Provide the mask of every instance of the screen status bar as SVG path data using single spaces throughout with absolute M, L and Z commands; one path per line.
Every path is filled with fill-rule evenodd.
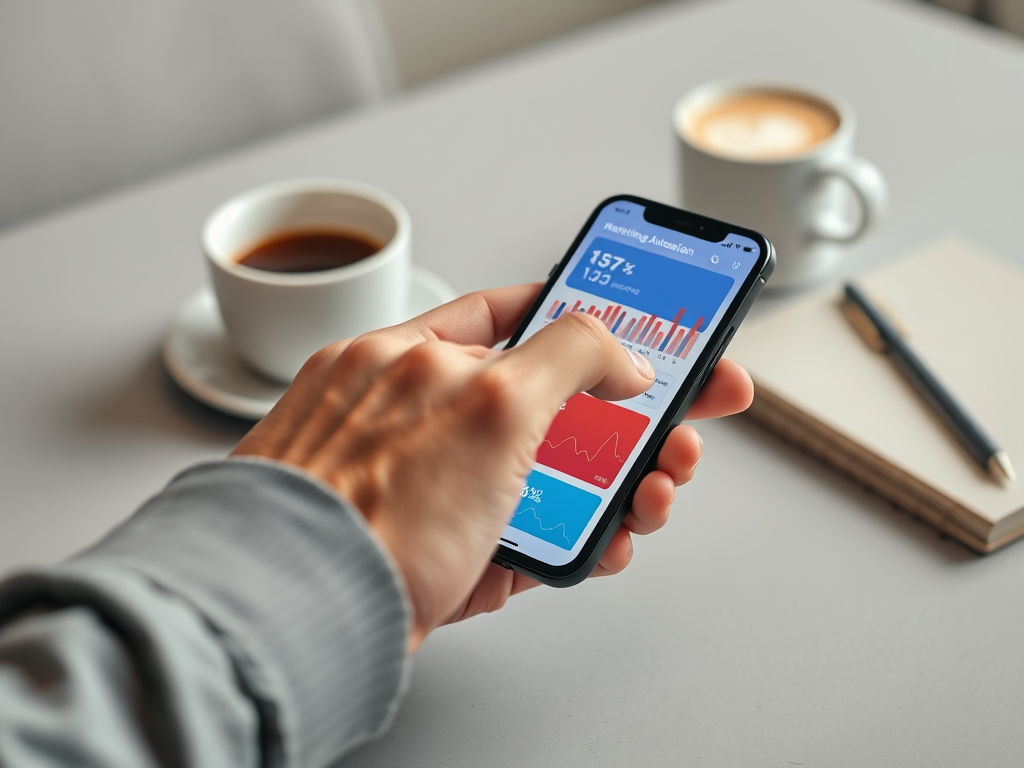
M 717 244 L 646 221 L 643 216 L 644 206 L 626 201 L 616 201 L 603 210 L 594 226 L 602 235 L 676 259 L 722 274 L 746 274 L 747 270 L 759 258 L 759 246 L 754 240 L 732 232 Z

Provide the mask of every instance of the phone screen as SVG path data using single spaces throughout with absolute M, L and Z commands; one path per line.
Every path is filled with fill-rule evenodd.
M 738 234 L 727 234 L 720 242 L 712 243 L 645 220 L 645 206 L 634 201 L 613 200 L 600 209 L 518 343 L 568 312 L 586 312 L 600 318 L 622 345 L 649 358 L 656 372 L 652 387 L 631 400 L 608 402 L 581 392 L 562 405 L 538 451 L 534 465 L 522 489 L 520 503 L 502 535 L 501 544 L 554 567 L 574 561 L 644 447 L 671 408 L 673 401 L 749 273 L 761 263 L 761 249 L 756 241 Z

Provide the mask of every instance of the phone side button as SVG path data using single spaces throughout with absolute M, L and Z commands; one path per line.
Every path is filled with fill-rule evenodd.
M 697 381 L 695 388 L 698 393 L 710 377 L 725 351 L 736 330 L 736 326 L 733 325 L 719 344 L 715 353 L 701 373 Z M 683 421 L 686 413 L 677 413 L 672 423 L 677 425 Z
M 714 369 L 717 363 L 717 359 L 707 365 L 698 380 L 696 387 L 698 391 L 703 388 Z
M 737 326 L 732 326 L 727 333 L 718 347 L 710 365 L 705 370 L 700 385 L 702 386 L 714 370 L 732 339 L 737 329 Z
M 552 267 L 549 272 L 548 274 L 548 278 L 552 277 L 555 273 L 559 266 L 560 262 L 556 262 Z

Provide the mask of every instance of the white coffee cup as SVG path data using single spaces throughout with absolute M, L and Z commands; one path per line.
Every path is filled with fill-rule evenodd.
M 297 179 L 268 184 L 243 193 L 225 202 L 210 215 L 202 229 L 202 246 L 210 271 L 217 300 L 230 343 L 242 361 L 269 378 L 288 383 L 311 354 L 332 342 L 403 321 L 409 294 L 411 250 L 411 222 L 408 212 L 395 198 L 373 187 L 356 182 L 328 179 Z M 307 272 L 278 272 L 250 267 L 238 262 L 259 245 L 282 235 L 308 232 L 330 232 L 354 234 L 383 245 L 377 252 L 343 267 Z
M 883 217 L 889 197 L 884 178 L 873 164 L 854 155 L 855 117 L 851 107 L 841 98 L 799 85 L 745 80 L 730 80 L 708 83 L 690 92 L 677 103 L 672 118 L 680 149 L 683 208 L 760 231 L 776 246 L 778 262 L 770 286 L 787 287 L 820 280 L 835 269 L 845 243 L 858 239 Z

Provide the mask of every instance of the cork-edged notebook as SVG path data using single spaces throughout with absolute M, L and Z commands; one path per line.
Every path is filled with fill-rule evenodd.
M 1024 534 L 1024 479 L 1004 484 L 980 469 L 885 354 L 871 350 L 840 311 L 841 288 L 833 288 L 801 298 L 772 313 L 745 324 L 730 347 L 730 356 L 745 366 L 755 381 L 755 399 L 748 415 L 772 431 L 851 476 L 889 500 L 979 552 L 989 552 Z M 854 279 L 857 285 L 898 320 L 915 352 L 1019 468 L 1024 467 L 1024 274 L 999 259 L 959 241 L 945 240 Z

